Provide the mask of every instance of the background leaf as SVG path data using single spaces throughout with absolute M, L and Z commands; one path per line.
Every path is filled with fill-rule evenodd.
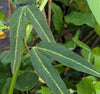
M 99 24 L 95 24 L 95 28 L 94 28 L 96 33 L 100 36 L 100 25 Z
M 84 12 L 90 12 L 90 10 L 88 6 L 87 7 L 87 3 L 86 0 L 74 0 L 78 6 L 81 11 Z
M 38 76 L 33 72 L 28 71 L 24 72 L 19 75 L 18 76 L 16 82 L 15 87 L 17 90 L 26 91 L 30 90 L 31 89 L 36 85 L 38 81 Z
M 93 16 L 92 13 L 85 13 L 72 11 L 70 14 L 65 16 L 65 22 L 67 23 L 71 23 L 78 26 L 85 24 L 93 28 L 95 24 L 95 21 Z
M 0 20 L 0 31 L 2 31 L 4 29 L 9 29 L 9 27 L 5 26 Z
M 81 82 L 78 84 L 77 85 L 77 94 L 88 94 L 86 93 L 91 94 L 97 94 L 95 90 L 95 88 L 92 81 L 86 78 L 83 78 Z
M 66 41 L 65 43 L 65 47 L 70 50 L 74 50 L 75 49 L 77 45 L 76 44 L 73 40 L 69 41 Z M 75 39 L 79 39 L 80 31 L 81 30 L 77 30 L 74 36 Z
M 100 10 L 100 6 L 99 3 L 100 5 L 100 0 L 87 0 L 89 6 L 93 14 L 94 15 L 96 20 L 99 24 L 100 26 L 100 13 L 98 11 Z
M 0 20 L 3 19 L 1 20 L 6 20 L 6 18 L 5 14 L 1 11 L 0 12 Z
M 100 70 L 100 47 L 96 47 L 92 49 L 92 52 L 94 56 L 94 64 L 96 67 L 96 68 Z
M 100 94 L 100 81 L 96 81 L 94 87 L 95 85 L 96 94 Z
M 51 8 L 54 14 L 53 15 L 53 22 L 55 29 L 55 30 L 60 31 L 63 29 L 63 13 L 60 7 L 54 3 L 52 3 Z
M 28 3 L 33 4 L 37 1 L 35 0 L 16 0 L 15 3 L 18 4 L 27 4 Z
M 42 94 L 52 94 L 49 88 L 45 87 L 42 87 Z
M 11 80 L 10 76 L 9 79 L 8 77 L 4 85 L 2 90 L 2 94 L 7 94 L 10 86 Z
M 1 63 L 4 65 L 6 65 L 11 62 L 10 53 L 9 51 L 8 53 L 0 54 L 0 62 L 1 60 L 0 64 Z
M 2 94 L 2 89 L 7 79 L 7 74 L 0 72 L 0 93 Z

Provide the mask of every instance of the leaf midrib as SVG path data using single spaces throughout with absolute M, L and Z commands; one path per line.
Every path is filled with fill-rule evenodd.
M 61 54 L 51 50 L 44 48 L 38 47 L 34 47 L 37 49 L 43 50 L 57 55 L 69 60 L 75 62 L 77 64 L 78 64 L 83 67 L 97 74 L 97 75 L 100 75 L 100 73 L 96 72 L 98 71 L 93 70 L 88 67 L 83 65 L 75 60 L 65 56 Z M 99 77 L 100 77 L 100 76 L 99 76 Z
M 20 25 L 23 12 L 25 8 L 24 6 L 22 9 L 21 15 L 20 15 L 17 27 L 17 31 L 16 38 L 15 51 L 15 55 L 13 65 L 14 63 L 13 68 L 13 74 L 14 72 L 16 60 L 17 52 L 18 38 L 20 36 L 18 36 Z
M 26 7 L 33 17 L 34 19 L 41 29 L 48 41 L 49 42 L 51 42 L 47 35 L 46 35 L 45 31 L 39 23 L 35 16 L 34 15 L 28 7 L 26 5 Z
M 36 48 L 34 46 L 33 50 L 36 56 L 44 69 L 50 77 L 57 87 L 61 93 L 61 94 L 65 94 L 64 93 L 60 88 L 58 84 L 56 83 L 55 78 L 54 80 L 51 74 L 50 74 L 48 70 L 45 66 L 42 61 L 39 57 L 36 51 Z

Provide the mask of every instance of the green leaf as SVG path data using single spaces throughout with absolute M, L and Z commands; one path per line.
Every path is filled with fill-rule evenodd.
M 33 27 L 31 23 L 29 23 L 27 24 L 25 30 L 26 28 L 25 33 L 25 38 L 26 42 L 27 42 L 31 34 L 32 30 Z
M 81 52 L 82 56 L 89 62 L 93 63 L 93 58 L 94 60 L 93 56 L 92 51 L 87 51 L 86 49 L 82 49 Z
M 53 15 L 53 22 L 55 29 L 55 30 L 60 31 L 63 29 L 63 13 L 60 7 L 54 3 L 52 3 L 51 8 L 54 14 Z
M 93 76 L 87 76 L 89 77 L 85 77 L 87 78 L 93 82 L 93 83 L 96 82 L 96 78 Z
M 67 23 L 71 23 L 78 26 L 85 24 L 93 28 L 94 28 L 95 22 L 94 18 L 92 14 L 93 13 L 85 13 L 72 11 L 70 14 L 65 16 L 65 22 Z
M 3 73 L 0 72 L 0 94 L 2 94 L 2 89 L 7 79 L 7 74 Z
M 96 94 L 100 94 L 100 81 L 96 81 L 94 85 L 95 86 Z
M 94 28 L 96 33 L 100 36 L 100 25 L 99 24 L 95 24 L 95 28 Z
M 37 1 L 35 0 L 16 0 L 16 4 L 24 4 L 28 3 L 33 4 Z
M 49 88 L 45 87 L 42 87 L 42 94 L 52 94 Z
M 81 82 L 78 84 L 77 85 L 77 94 L 88 94 L 86 93 L 91 94 L 97 94 L 95 90 L 95 88 L 92 81 L 87 78 L 83 78 Z
M 54 65 L 54 67 L 59 73 L 60 74 L 64 72 L 65 70 L 64 66 L 61 64 L 57 64 L 59 65 Z
M 81 11 L 84 12 L 90 12 L 90 10 L 87 4 L 86 0 L 74 0 L 78 6 Z
M 16 69 L 16 67 L 20 59 L 21 49 L 23 41 L 23 38 L 25 34 L 25 27 L 29 22 L 32 23 L 33 26 L 35 30 L 39 35 L 42 40 L 44 41 L 51 42 L 55 43 L 55 41 L 51 32 L 42 14 L 39 10 L 35 5 L 30 6 L 28 5 L 29 6 L 25 6 L 18 9 L 13 15 L 11 19 L 10 25 L 11 27 L 10 34 L 11 50 L 11 63 L 12 73 L 14 73 Z
M 92 50 L 94 57 L 94 64 L 96 67 L 96 68 L 100 70 L 100 47 L 96 47 L 92 49 Z
M 76 45 L 74 41 L 66 41 L 65 43 L 65 47 L 70 50 L 74 50 L 76 47 Z
M 0 31 L 2 31 L 4 29 L 9 29 L 9 27 L 5 26 L 0 20 Z
M 19 75 L 18 76 L 16 82 L 15 87 L 17 90 L 26 91 L 30 90 L 31 89 L 36 85 L 38 81 L 38 76 L 33 72 L 28 71 L 24 72 Z
M 88 47 L 89 46 L 79 40 L 73 37 L 72 40 L 80 47 L 88 51 L 90 51 L 92 50 Z
M 40 53 L 39 53 L 37 48 L 33 47 L 30 54 L 31 58 L 32 64 L 34 68 L 37 72 L 38 74 L 45 82 L 54 94 L 68 94 L 67 88 L 66 87 L 59 74 L 56 70 L 51 64 L 52 60 L 51 60 L 47 58 L 43 55 Z
M 100 47 L 96 47 L 92 49 L 93 54 L 94 54 L 98 56 L 100 56 Z
M 93 75 L 97 77 L 100 77 L 100 71 L 95 68 L 91 63 L 89 63 L 84 59 L 78 55 L 72 52 L 61 46 L 56 44 L 46 43 L 45 44 L 44 42 L 39 44 L 35 47 L 34 48 L 34 49 L 40 52 L 50 59 L 52 60 L 56 60 L 63 64 L 64 65 L 72 68 L 79 71 L 84 72 L 88 74 L 89 74 Z
M 4 85 L 2 90 L 2 94 L 7 94 L 10 86 L 11 80 L 10 76 L 9 79 L 8 77 Z
M 74 50 L 76 47 L 76 43 L 72 40 L 70 41 L 66 41 L 65 46 L 67 48 L 70 50 Z M 80 30 L 77 30 L 77 31 L 74 36 L 74 38 L 79 39 L 80 34 Z
M 94 65 L 99 71 L 100 69 L 100 57 L 98 57 L 99 60 L 95 62 L 94 61 Z
M 91 49 L 88 47 L 89 46 L 77 39 L 78 38 L 73 37 L 72 39 L 79 47 L 83 48 L 81 51 L 82 56 L 89 62 L 93 62 L 93 55 Z
M 11 62 L 10 53 L 9 51 L 8 53 L 0 54 L 0 60 L 3 65 L 6 65 Z
M 0 19 L 6 20 L 6 17 L 4 13 L 0 11 Z
M 100 5 L 100 0 L 87 0 L 89 6 L 92 12 L 95 17 L 96 20 L 99 24 L 100 26 L 100 13 L 97 11 L 100 10 L 100 6 L 99 3 Z

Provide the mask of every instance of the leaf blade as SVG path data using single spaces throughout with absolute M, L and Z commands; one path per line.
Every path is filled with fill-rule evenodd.
M 72 68 L 76 70 L 90 74 L 95 76 L 100 77 L 100 71 L 95 68 L 92 64 L 87 62 L 86 60 L 74 53 L 61 46 L 56 44 L 46 43 L 41 43 L 37 45 L 36 49 L 47 57 L 51 59 L 52 60 L 56 60 L 63 64 L 64 65 Z
M 54 37 L 53 37 L 51 32 L 46 22 L 45 21 L 45 20 L 42 14 L 38 9 L 37 7 L 31 6 L 27 6 L 27 9 L 32 16 L 31 17 L 28 13 L 27 16 L 28 16 L 27 20 L 31 22 L 33 24 L 34 28 L 38 34 L 39 34 L 41 39 L 44 41 L 51 42 L 55 43 Z M 34 20 L 34 21 L 31 20 L 35 19 Z M 34 10 L 34 11 L 33 12 L 33 10 Z M 42 19 L 41 20 L 41 18 L 42 18 Z
M 35 48 L 35 46 L 31 51 L 30 55 L 31 53 L 31 59 L 33 66 L 39 75 L 46 83 L 49 87 L 50 89 L 51 87 L 51 89 L 54 93 L 55 94 L 68 94 L 68 93 L 67 89 L 65 85 L 61 79 L 58 72 L 51 66 L 51 59 L 50 61 L 47 57 L 46 59 L 45 56 L 39 53 Z
M 13 15 L 11 19 L 10 25 L 11 27 L 10 31 L 12 32 L 10 32 L 11 38 L 10 36 L 11 48 L 11 65 L 12 73 L 14 73 L 16 69 L 16 67 L 20 59 L 21 49 L 23 41 L 23 40 L 25 33 L 25 27 L 27 24 L 27 23 L 31 22 L 34 27 L 34 28 L 38 34 L 39 34 L 41 39 L 44 41 L 56 43 L 55 42 L 54 38 L 44 18 L 42 14 L 39 10 L 35 5 L 29 6 L 30 5 L 26 6 L 25 6 L 18 9 Z
M 87 0 L 89 6 L 92 12 L 100 26 L 100 13 L 97 11 L 100 10 L 100 6 L 99 3 L 100 5 L 100 0 Z

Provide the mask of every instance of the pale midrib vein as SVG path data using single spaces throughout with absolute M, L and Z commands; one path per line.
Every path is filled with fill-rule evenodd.
M 21 21 L 22 14 L 25 7 L 22 9 L 22 10 L 21 14 L 19 18 L 18 26 L 17 29 L 16 40 L 15 49 L 15 53 L 14 61 L 13 64 L 14 62 L 13 71 L 14 74 L 15 65 L 16 61 L 17 49 L 18 38 L 18 34 Z
M 60 88 L 56 82 L 53 78 L 52 75 L 51 76 L 49 72 L 43 63 L 42 62 L 35 50 L 36 50 L 34 47 L 34 52 L 39 61 L 45 70 L 51 78 L 59 90 L 60 90 L 61 94 L 64 94 L 62 90 Z
M 69 60 L 70 60 L 76 63 L 77 64 L 78 64 L 87 69 L 94 72 L 95 73 L 99 75 L 100 75 L 100 73 L 96 72 L 96 71 L 91 69 L 86 66 L 85 66 L 78 62 L 72 59 L 62 55 L 62 54 L 56 52 L 48 49 L 38 47 L 34 47 L 38 49 L 39 49 L 50 52 L 57 55 Z
M 27 8 L 29 12 L 30 12 L 34 19 L 41 29 L 48 41 L 48 42 L 52 42 L 50 40 L 41 26 L 38 21 L 35 17 L 34 15 L 28 7 Z

